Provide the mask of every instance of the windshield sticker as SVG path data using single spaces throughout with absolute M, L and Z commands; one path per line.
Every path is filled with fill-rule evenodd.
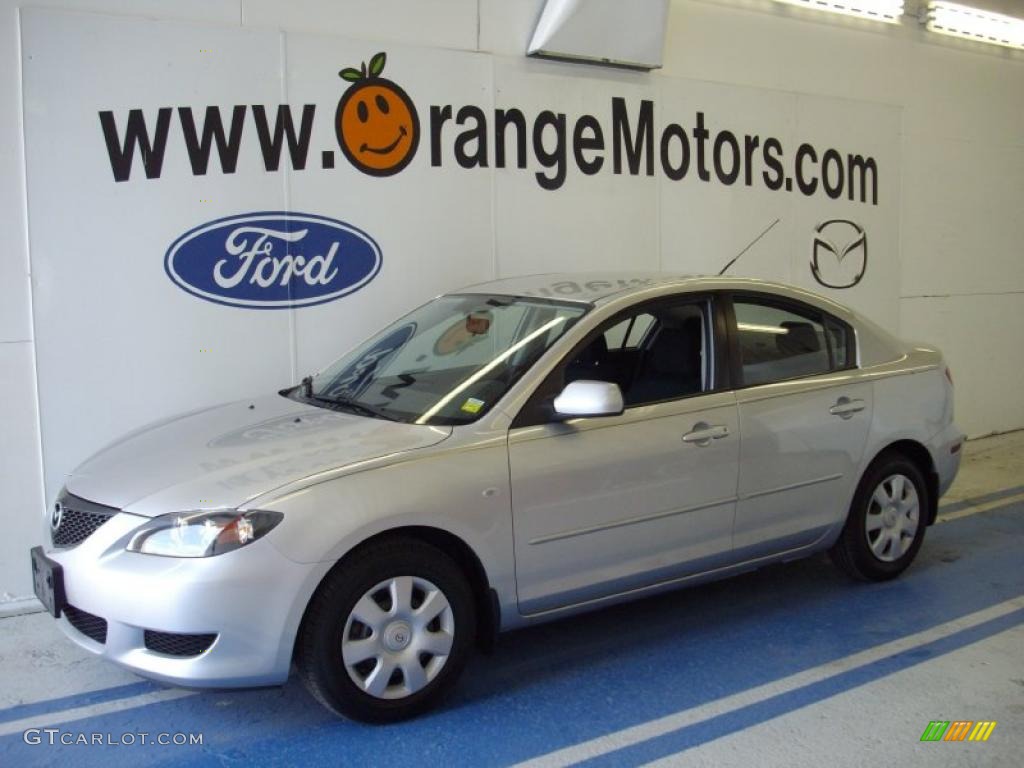
M 472 414 L 478 413 L 484 407 L 485 401 L 470 397 L 461 406 L 462 411 Z

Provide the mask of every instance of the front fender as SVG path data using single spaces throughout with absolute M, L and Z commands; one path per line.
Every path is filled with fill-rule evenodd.
M 441 451 L 413 452 L 402 460 L 390 464 L 329 479 L 273 499 L 258 499 L 251 507 L 282 512 L 284 520 L 266 539 L 284 556 L 296 562 L 322 565 L 320 579 L 333 564 L 362 542 L 384 532 L 410 526 L 437 528 L 459 538 L 475 553 L 502 605 L 515 604 L 513 536 L 506 439 L 497 435 L 489 439 Z

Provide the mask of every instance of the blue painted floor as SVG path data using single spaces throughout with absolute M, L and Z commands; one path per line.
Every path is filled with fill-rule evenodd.
M 538 756 L 813 668 L 1024 595 L 1024 501 L 930 527 L 917 562 L 900 580 L 868 585 L 849 583 L 824 557 L 775 567 L 741 577 L 502 636 L 495 654 L 473 659 L 457 692 L 442 710 L 410 723 L 374 728 L 332 718 L 294 681 L 282 689 L 205 693 L 59 725 L 66 732 L 202 732 L 203 746 L 54 746 L 25 744 L 20 732 L 0 737 L 0 766 L 73 764 L 77 767 L 131 765 L 379 765 L 504 766 Z M 929 663 L 1024 624 L 1024 609 L 1016 611 L 866 666 L 595 758 L 594 765 L 634 765 L 676 754 L 797 710 L 815 707 L 839 695 Z M 103 690 L 0 710 L 0 724 L 162 689 L 142 680 Z M 1012 738 L 1007 728 L 995 734 Z

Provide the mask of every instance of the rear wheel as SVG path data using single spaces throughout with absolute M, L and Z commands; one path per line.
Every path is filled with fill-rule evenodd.
M 430 707 L 455 683 L 472 647 L 475 624 L 473 593 L 458 565 L 440 549 L 413 539 L 394 539 L 373 543 L 356 551 L 327 576 L 309 605 L 298 640 L 298 665 L 302 679 L 314 697 L 334 712 L 355 719 L 379 723 L 413 717 Z
M 890 454 L 875 462 L 864 475 L 855 495 L 843 532 L 830 552 L 833 561 L 853 578 L 868 581 L 881 581 L 896 577 L 910 565 L 922 544 L 925 531 L 925 512 L 929 508 L 928 489 L 921 471 L 914 463 L 901 454 Z

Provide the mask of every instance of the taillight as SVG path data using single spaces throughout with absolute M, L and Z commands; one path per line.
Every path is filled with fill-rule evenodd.
M 945 369 L 945 375 L 951 386 L 954 384 L 950 368 L 947 366 Z

